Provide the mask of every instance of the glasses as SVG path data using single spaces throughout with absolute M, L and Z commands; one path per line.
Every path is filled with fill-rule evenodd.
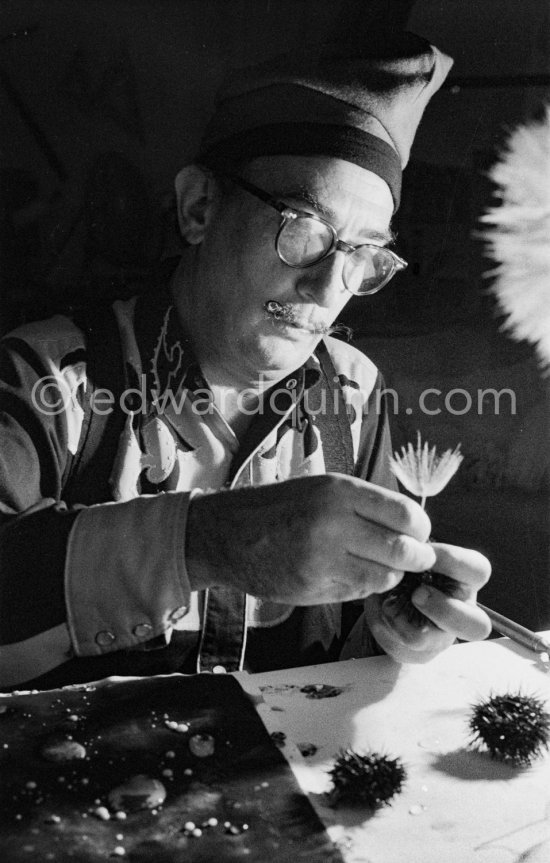
M 326 220 L 316 215 L 292 208 L 251 183 L 239 177 L 230 174 L 226 176 L 236 184 L 278 211 L 282 219 L 276 235 L 275 246 L 278 256 L 284 263 L 293 268 L 308 268 L 322 261 L 337 251 L 343 251 L 346 256 L 342 273 L 345 288 L 354 295 L 370 295 L 377 292 L 388 283 L 395 273 L 406 268 L 408 264 L 390 249 L 372 244 L 363 244 L 354 246 L 340 239 L 334 227 Z

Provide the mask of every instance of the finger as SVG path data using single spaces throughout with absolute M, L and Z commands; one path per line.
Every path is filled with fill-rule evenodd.
M 344 546 L 349 553 L 359 558 L 377 563 L 392 569 L 402 570 L 412 572 L 422 572 L 433 567 L 436 562 L 436 555 L 431 545 L 425 542 L 420 542 L 416 539 L 404 533 L 399 533 L 378 524 L 361 519 L 350 525 L 345 535 Z
M 362 482 L 355 485 L 356 493 L 354 505 L 356 513 L 364 519 L 380 524 L 397 532 L 406 534 L 421 542 L 426 542 L 430 536 L 431 528 L 431 522 L 424 510 L 413 500 L 397 492 L 382 488 L 370 483 Z
M 398 585 L 403 577 L 403 571 L 387 567 L 373 561 L 368 561 L 361 557 L 348 553 L 346 557 L 348 574 L 345 581 L 349 584 L 351 574 L 353 586 L 353 596 L 350 595 L 347 599 L 361 599 L 373 594 L 382 594 Z
M 487 615 L 474 602 L 465 602 L 454 597 L 446 596 L 436 589 L 427 585 L 422 585 L 412 594 L 411 602 L 438 627 L 443 631 L 454 634 L 458 638 L 467 641 L 481 640 L 487 637 L 491 630 L 491 623 Z
M 404 662 L 425 662 L 452 644 L 455 638 L 454 634 L 447 633 L 428 620 L 420 627 L 414 624 L 409 623 L 405 615 L 388 614 L 382 597 L 374 596 L 365 599 L 365 618 L 374 637 L 378 643 L 386 652 Z
M 454 579 L 462 586 L 465 591 L 463 598 L 467 598 L 486 584 L 491 574 L 491 564 L 485 556 L 475 550 L 442 543 L 430 543 L 436 555 L 436 562 L 432 568 L 436 572 L 444 574 Z

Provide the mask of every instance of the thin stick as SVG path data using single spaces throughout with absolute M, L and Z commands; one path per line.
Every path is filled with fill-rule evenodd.
M 537 653 L 545 653 L 550 655 L 550 643 L 533 631 L 510 619 L 478 603 L 478 607 L 484 611 L 490 619 L 494 630 L 507 637 L 519 644 Z

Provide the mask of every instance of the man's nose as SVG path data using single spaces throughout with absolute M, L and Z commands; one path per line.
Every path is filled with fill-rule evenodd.
M 296 289 L 302 298 L 323 307 L 328 307 L 341 300 L 346 290 L 344 285 L 342 272 L 345 259 L 343 254 L 337 252 L 332 254 L 320 262 L 302 271 L 296 284 Z

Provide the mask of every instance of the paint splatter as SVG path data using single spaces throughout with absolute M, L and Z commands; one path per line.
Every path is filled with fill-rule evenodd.
M 343 692 L 343 688 L 324 684 L 309 684 L 300 688 L 300 691 L 305 694 L 307 698 L 314 699 L 320 699 L 334 697 L 338 696 Z

